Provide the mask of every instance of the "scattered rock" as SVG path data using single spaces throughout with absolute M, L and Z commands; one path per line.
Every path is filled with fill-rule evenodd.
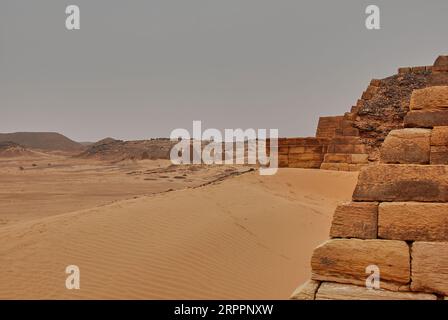
M 320 283 L 319 281 L 309 280 L 306 282 L 301 286 L 297 288 L 290 298 L 290 299 L 295 300 L 313 300 L 315 299 L 315 295 L 319 287 Z

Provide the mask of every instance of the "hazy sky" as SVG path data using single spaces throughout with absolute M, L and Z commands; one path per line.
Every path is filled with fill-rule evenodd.
M 397 0 L 391 1 L 331 0 L 120 0 L 0 0 L 0 132 L 29 131 L 58 131 L 77 141 L 93 141 L 108 136 L 124 139 L 131 139 L 166 136 L 175 128 L 191 128 L 193 120 L 202 120 L 204 127 L 225 128 L 280 128 L 280 136 L 313 136 L 319 116 L 343 114 L 355 103 L 372 78 L 380 78 L 394 74 L 399 66 L 430 65 L 439 54 L 448 54 L 448 0 Z M 365 9 L 368 4 L 377 4 L 381 10 L 381 30 L 371 32 L 365 28 Z M 67 31 L 65 27 L 65 7 L 71 4 L 79 5 L 81 12 L 81 31 Z

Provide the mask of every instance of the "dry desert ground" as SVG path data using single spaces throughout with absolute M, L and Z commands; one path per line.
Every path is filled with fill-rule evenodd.
M 310 277 L 309 261 L 313 249 L 327 238 L 333 212 L 337 204 L 350 199 L 359 173 L 300 169 L 280 169 L 275 176 L 260 176 L 257 171 L 243 166 L 172 166 L 169 161 L 155 160 L 110 162 L 81 159 L 53 154 L 36 156 L 0 159 L 0 298 L 5 299 L 272 299 L 287 299 L 297 286 Z M 80 269 L 81 290 L 68 290 L 65 286 L 67 265 L 77 265 Z

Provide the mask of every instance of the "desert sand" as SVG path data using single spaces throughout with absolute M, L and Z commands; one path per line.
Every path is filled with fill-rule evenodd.
M 248 168 L 223 166 L 205 167 L 173 167 L 166 161 L 144 161 L 110 164 L 53 156 L 49 159 L 2 160 L 1 167 L 0 204 L 0 298 L 13 299 L 281 299 L 287 299 L 296 287 L 310 277 L 309 261 L 313 248 L 327 238 L 333 212 L 337 204 L 350 199 L 357 180 L 357 173 L 299 169 L 280 169 L 275 176 L 262 176 Z M 67 290 L 65 286 L 65 267 L 76 264 L 80 269 L 81 290 Z M 23 170 L 16 168 L 20 162 Z

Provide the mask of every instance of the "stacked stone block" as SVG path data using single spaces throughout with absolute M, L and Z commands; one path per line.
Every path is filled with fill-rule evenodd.
M 335 134 L 330 141 L 322 164 L 320 168 L 327 170 L 350 171 L 357 171 L 364 166 L 368 164 L 368 159 L 369 157 L 365 143 L 360 138 L 358 129 L 354 127 L 354 121 L 360 105 L 369 100 L 376 94 L 380 87 L 381 81 L 374 79 L 363 93 L 361 99 L 358 101 L 357 106 L 352 107 L 351 112 L 345 114 L 339 124 L 339 128 L 335 129 Z
M 405 116 L 404 121 L 405 127 L 411 127 L 432 128 L 438 126 L 442 126 L 448 124 L 448 86 L 435 86 L 414 91 L 411 97 L 410 106 L 410 112 Z
M 324 155 L 326 151 L 328 140 L 323 138 L 313 138 L 285 138 L 279 139 L 279 147 L 278 151 L 279 155 L 279 167 L 300 168 L 319 168 L 323 160 Z
M 341 124 L 344 119 L 344 116 L 329 116 L 325 117 L 320 117 L 319 120 L 316 132 L 316 137 L 319 138 L 323 138 L 330 139 L 336 136 L 339 131 L 341 128 Z
M 366 152 L 366 146 L 362 142 L 360 138 L 356 136 L 340 136 L 334 138 L 330 141 L 322 164 L 320 169 L 330 170 L 353 171 L 358 171 L 363 166 L 368 163 L 368 155 Z
M 431 80 L 431 85 L 433 86 L 446 85 L 448 82 L 448 56 L 439 56 L 436 60 L 432 69 Z
M 448 167 L 445 160 L 444 148 L 448 146 L 448 121 L 437 123 L 442 126 L 393 130 L 387 137 L 381 149 L 381 159 L 379 164 L 368 166 L 362 169 L 351 202 L 339 205 L 335 212 L 330 232 L 331 239 L 315 249 L 311 260 L 312 278 L 293 294 L 292 299 L 370 299 L 403 300 L 415 299 L 429 300 L 442 299 L 448 295 Z M 425 92 L 418 90 L 412 94 L 413 107 L 410 113 L 420 110 L 431 110 L 443 107 L 448 101 L 442 88 L 427 88 Z M 372 266 L 378 270 L 380 288 L 370 288 L 365 284 Z

